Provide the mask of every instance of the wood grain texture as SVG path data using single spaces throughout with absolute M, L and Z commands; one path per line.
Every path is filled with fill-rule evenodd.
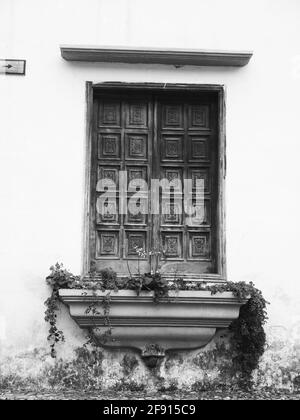
M 225 95 L 223 86 L 213 85 L 195 85 L 123 84 L 114 82 L 89 86 L 89 97 L 92 89 L 94 101 L 93 111 L 89 105 L 87 116 L 87 141 L 93 144 L 92 151 L 87 147 L 91 164 L 87 162 L 87 191 L 86 196 L 84 258 L 83 273 L 87 274 L 91 269 L 103 267 L 98 258 L 110 266 L 111 258 L 115 259 L 114 268 L 122 276 L 129 274 L 123 262 L 129 259 L 133 272 L 136 272 L 136 258 L 130 250 L 129 240 L 139 246 L 144 244 L 146 249 L 160 247 L 167 240 L 170 246 L 169 262 L 180 263 L 179 270 L 186 278 L 214 281 L 224 281 L 226 277 L 225 212 L 224 204 L 225 182 Z M 126 216 L 111 225 L 106 224 L 104 231 L 110 231 L 112 238 L 106 238 L 107 253 L 103 252 L 103 243 L 97 239 L 97 229 L 103 230 L 95 212 L 95 194 L 92 187 L 95 183 L 100 161 L 100 167 L 114 169 L 126 169 L 129 176 L 138 172 L 149 181 L 151 173 L 153 178 L 168 175 L 166 171 L 172 172 L 180 170 L 185 177 L 209 176 L 205 183 L 204 227 L 200 229 L 187 225 L 182 218 L 169 215 L 165 219 L 160 215 L 137 219 Z M 107 98 L 113 98 L 123 104 L 120 118 L 108 107 L 109 121 L 100 121 L 99 110 L 104 99 L 107 103 Z M 103 136 L 100 140 L 101 152 L 99 156 L 99 131 L 109 137 L 105 141 L 106 155 L 101 154 L 103 150 Z M 128 134 L 138 137 L 138 142 L 133 142 L 132 151 L 126 135 Z M 170 278 L 175 266 L 166 264 L 165 276 Z M 147 105 L 149 111 L 134 109 L 138 103 Z M 175 94 L 180 92 L 182 99 L 174 105 Z M 163 106 L 169 103 L 170 107 L 166 116 Z M 215 147 L 209 140 L 210 136 L 215 139 Z M 141 269 L 146 269 L 148 264 L 146 260 Z M 205 175 L 205 168 L 209 169 L 208 176 Z M 109 163 L 107 154 L 112 155 Z M 213 125 L 210 118 L 215 118 Z M 211 102 L 206 98 L 214 98 Z M 180 110 L 180 116 L 175 113 Z M 90 133 L 91 126 L 94 133 Z
M 85 153 L 85 180 L 84 203 L 83 231 L 83 241 L 82 264 L 82 274 L 84 275 L 90 271 L 90 248 L 91 223 L 90 219 L 91 199 L 91 178 L 92 172 L 91 168 L 92 160 L 92 146 L 93 124 L 93 82 L 86 82 L 86 87 L 85 85 L 86 93 L 85 99 L 86 103 L 86 130 Z

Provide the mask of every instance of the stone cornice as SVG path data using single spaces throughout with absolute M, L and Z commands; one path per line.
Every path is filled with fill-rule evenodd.
M 61 55 L 65 60 L 72 61 L 101 62 L 117 63 L 148 64 L 159 64 L 179 66 L 191 65 L 194 66 L 214 66 L 241 67 L 248 64 L 253 54 L 251 51 L 226 51 L 183 49 L 166 49 L 144 48 L 131 48 L 103 46 L 88 46 L 66 45 L 60 45 Z

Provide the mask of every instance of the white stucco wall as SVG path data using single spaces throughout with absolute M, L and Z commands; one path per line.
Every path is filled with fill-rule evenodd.
M 49 266 L 60 260 L 76 274 L 81 271 L 85 124 L 85 81 L 130 81 L 202 83 L 218 83 L 227 85 L 227 256 L 229 281 L 254 281 L 271 303 L 269 325 L 287 327 L 296 341 L 300 326 L 300 294 L 299 263 L 300 209 L 299 186 L 300 177 L 299 144 L 300 53 L 299 38 L 300 4 L 298 0 L 185 0 L 45 0 L 0 0 L 0 57 L 27 59 L 27 76 L 0 76 L 0 263 L 0 353 L 19 351 L 45 343 L 46 327 L 43 321 L 44 301 L 48 293 L 44 281 Z M 74 44 L 170 47 L 182 48 L 238 50 L 254 50 L 254 57 L 246 68 L 237 69 L 157 66 L 66 62 L 60 57 L 59 44 Z M 66 320 L 70 328 L 67 334 L 79 336 L 79 331 Z

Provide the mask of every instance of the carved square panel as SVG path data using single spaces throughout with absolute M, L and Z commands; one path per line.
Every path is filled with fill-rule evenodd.
M 128 200 L 127 210 L 127 214 L 125 217 L 125 224 L 141 224 L 145 225 L 147 221 L 148 207 L 148 198 L 146 197 L 130 197 Z
M 189 179 L 193 180 L 192 181 L 192 186 L 195 191 L 197 187 L 197 181 L 202 181 L 200 184 L 200 189 L 198 186 L 198 191 L 203 191 L 203 185 L 205 194 L 210 192 L 210 185 L 209 168 L 197 169 L 191 168 L 189 171 Z
M 183 159 L 183 136 L 163 136 L 162 141 L 162 152 L 163 150 L 162 156 L 162 160 L 173 160 L 182 161 Z
M 192 207 L 186 214 L 186 224 L 189 226 L 199 227 L 204 226 L 210 226 L 211 224 L 211 204 L 209 199 L 204 199 L 206 200 L 199 200 L 199 202 L 193 201 L 192 206 Z
M 126 234 L 126 255 L 129 259 L 130 258 L 138 259 L 138 255 L 136 249 L 137 248 L 143 249 L 146 252 L 148 252 L 147 241 L 147 236 L 146 232 L 141 232 L 127 231 Z
M 118 133 L 114 134 L 99 134 L 98 137 L 98 158 L 101 159 L 120 159 L 121 155 L 121 135 Z
M 176 201 L 172 202 L 163 200 L 162 203 L 162 224 L 167 225 L 181 225 L 182 223 L 182 210 L 183 212 L 182 204 L 177 203 Z
M 96 202 L 96 220 L 97 224 L 117 224 L 119 221 L 119 214 L 118 201 L 115 196 L 109 197 L 105 199 L 101 199 L 101 195 L 98 195 Z
M 148 104 L 146 103 L 140 103 L 136 102 L 138 103 L 129 103 L 126 109 L 126 126 L 130 128 L 147 128 L 148 124 Z
M 183 128 L 183 107 L 180 105 L 175 105 L 171 104 L 169 105 L 163 105 L 162 108 L 162 124 L 163 128 L 175 129 L 182 128 Z
M 202 160 L 208 161 L 210 160 L 209 151 L 209 140 L 207 137 L 197 136 L 188 136 L 189 150 L 189 161 L 204 161 Z
M 121 121 L 121 106 L 120 102 L 108 101 L 109 102 L 104 102 L 100 103 L 99 112 L 99 125 L 101 126 L 112 127 L 120 127 Z
M 210 233 L 208 232 L 189 232 L 189 258 L 192 259 L 206 259 L 210 258 Z
M 125 140 L 126 146 L 126 158 L 128 159 L 141 160 L 146 160 L 148 155 L 148 136 L 145 134 L 126 134 Z
M 127 166 L 126 171 L 127 169 L 128 182 L 128 186 L 131 181 L 133 181 L 134 182 L 130 185 L 135 185 L 135 181 L 136 183 L 136 180 L 138 185 L 138 180 L 141 180 L 146 182 L 147 183 L 148 182 L 147 177 L 147 167 L 145 166 Z M 141 181 L 141 185 L 142 187 L 142 183 Z
M 99 166 L 98 169 L 98 180 L 97 191 L 104 191 L 106 190 L 102 188 L 100 189 L 98 188 L 100 179 L 101 180 L 109 180 L 113 181 L 116 187 L 115 189 L 117 190 L 119 186 L 119 172 L 120 168 L 119 167 L 111 166 Z
M 189 108 L 189 128 L 196 129 L 209 129 L 209 106 L 205 105 L 191 105 Z
M 182 183 L 181 185 L 183 186 L 182 179 L 182 169 L 180 168 L 175 167 L 173 168 L 164 168 L 163 174 L 164 172 L 164 178 L 168 180 L 170 182 L 178 180 Z
M 181 259 L 182 257 L 183 248 L 182 237 L 182 233 L 178 232 L 163 232 L 162 235 L 162 244 L 165 258 L 170 259 Z
M 117 258 L 119 255 L 119 232 L 115 231 L 98 231 L 97 240 L 97 257 L 99 258 L 103 258 L 107 257 L 108 258 Z

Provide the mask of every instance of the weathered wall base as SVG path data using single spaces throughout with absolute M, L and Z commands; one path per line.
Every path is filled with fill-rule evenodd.
M 259 369 L 255 372 L 254 377 L 255 383 L 262 387 L 275 387 L 280 389 L 295 390 L 300 390 L 300 326 L 297 324 L 289 329 L 279 326 L 275 326 L 268 328 L 267 332 L 268 338 L 268 347 L 260 363 Z
M 85 194 L 84 178 L 85 162 L 85 81 L 96 83 L 108 81 L 134 83 L 222 84 L 226 86 L 226 126 L 227 148 L 226 207 L 228 280 L 254 282 L 269 302 L 269 347 L 255 376 L 258 385 L 291 388 L 299 385 L 300 307 L 299 257 L 300 215 L 299 119 L 300 69 L 299 30 L 300 2 L 281 0 L 188 0 L 189 7 L 179 0 L 88 0 L 41 1 L 37 0 L 0 0 L 0 57 L 27 59 L 26 76 L 0 76 L 1 149 L 0 160 L 0 233 L 1 290 L 0 295 L 0 380 L 3 384 L 30 384 L 30 377 L 42 384 L 71 382 L 85 366 L 71 362 L 76 347 L 81 347 L 85 341 L 84 334 L 70 318 L 68 310 L 63 308 L 62 328 L 66 336 L 66 343 L 59 348 L 59 356 L 70 363 L 64 380 L 59 374 L 60 368 L 53 372 L 53 361 L 49 356 L 43 303 L 49 295 L 44 279 L 50 266 L 58 261 L 75 273 L 81 273 L 82 247 L 82 225 Z M 254 56 L 249 65 L 240 69 L 185 66 L 177 69 L 173 66 L 67 62 L 60 57 L 59 44 L 119 45 L 164 48 L 235 50 L 254 50 Z M 139 364 L 125 377 L 122 364 L 126 352 L 103 353 L 103 360 L 95 383 L 110 388 L 129 378 L 135 383 L 156 386 L 192 386 L 198 382 L 215 381 L 226 357 L 213 341 L 204 349 L 167 358 L 162 364 L 156 379 L 143 365 L 138 356 L 130 352 Z M 214 16 L 214 24 L 208 19 L 199 20 L 199 16 Z
M 204 348 L 196 351 L 169 353 L 157 369 L 149 369 L 145 366 L 138 353 L 132 351 L 118 350 L 110 351 L 100 348 L 92 348 L 78 347 L 73 353 L 73 358 L 65 354 L 63 347 L 67 344 L 62 344 L 59 349 L 60 357 L 56 360 L 51 359 L 47 348 L 36 349 L 1 360 L 0 371 L 0 389 L 11 388 L 27 388 L 50 389 L 57 388 L 95 390 L 134 391 L 139 392 L 187 390 L 198 391 L 209 389 L 219 386 L 231 386 L 235 384 L 235 379 L 232 375 L 232 353 L 230 349 L 228 331 L 219 331 L 215 339 Z M 280 327 L 273 327 L 268 330 L 268 348 L 254 377 L 257 387 L 270 387 L 295 391 L 300 390 L 300 331 L 294 331 L 293 338 L 289 340 L 288 332 Z

